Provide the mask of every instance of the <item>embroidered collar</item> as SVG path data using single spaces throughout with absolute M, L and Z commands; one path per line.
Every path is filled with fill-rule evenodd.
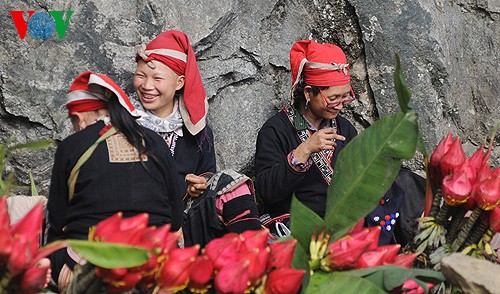
M 312 131 L 317 131 L 318 129 L 303 116 L 299 109 L 295 109 L 297 114 L 295 117 L 293 122 L 296 129 L 299 130 L 303 130 L 308 129 Z M 333 120 L 325 120 L 325 119 L 321 122 L 319 130 L 320 129 L 333 126 L 332 121 Z
M 137 121 L 141 125 L 156 132 L 160 133 L 169 133 L 173 132 L 177 135 L 183 137 L 183 128 L 184 124 L 179 110 L 179 106 L 178 99 L 175 99 L 174 103 L 173 112 L 165 118 L 161 118 L 157 116 L 151 111 L 144 109 L 136 93 L 130 95 L 131 101 L 134 106 L 138 111 L 141 116 Z

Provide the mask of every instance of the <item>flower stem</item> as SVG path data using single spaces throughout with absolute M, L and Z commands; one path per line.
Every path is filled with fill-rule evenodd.
M 440 225 L 443 225 L 449 210 L 450 206 L 445 202 L 444 202 L 438 213 L 436 217 L 436 223 Z
M 453 216 L 451 222 L 447 237 L 447 243 L 449 244 L 454 240 L 456 239 L 460 226 L 467 211 L 467 209 L 462 205 L 458 207 L 457 206 L 457 210 Z
M 440 207 L 441 197 L 441 190 L 442 189 L 438 188 L 434 196 L 434 197 L 430 211 L 429 216 L 434 217 L 437 215 Z
M 458 250 L 464 243 L 473 226 L 476 222 L 483 211 L 479 206 L 476 206 L 473 211 L 469 218 L 460 231 L 457 237 L 451 247 L 452 252 L 454 252 Z
M 468 246 L 473 244 L 477 244 L 480 240 L 482 236 L 486 233 L 489 227 L 489 224 L 483 222 L 483 221 L 479 221 L 473 228 L 472 231 L 473 231 L 469 236 L 466 241 L 465 246 Z

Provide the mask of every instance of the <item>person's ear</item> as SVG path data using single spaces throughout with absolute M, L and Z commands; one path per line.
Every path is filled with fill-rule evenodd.
M 177 80 L 176 91 L 182 89 L 183 85 L 184 87 L 185 81 L 185 77 L 186 76 L 183 75 L 179 76 Z
M 311 98 L 310 96 L 312 92 L 312 87 L 308 85 L 304 87 L 304 98 L 305 96 L 306 100 L 310 100 Z
M 75 132 L 82 130 L 87 126 L 87 124 L 84 118 L 84 114 L 80 112 L 74 112 L 72 115 L 71 121 Z

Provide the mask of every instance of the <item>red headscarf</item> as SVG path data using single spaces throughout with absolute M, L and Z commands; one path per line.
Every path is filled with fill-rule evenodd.
M 290 53 L 290 59 L 292 75 L 292 85 L 295 86 L 298 82 L 303 72 L 304 81 L 309 85 L 316 86 L 341 86 L 350 84 L 349 67 L 344 53 L 340 47 L 332 44 L 320 44 L 312 40 L 298 40 L 292 47 Z
M 75 112 L 84 112 L 107 108 L 106 102 L 109 101 L 110 94 L 113 93 L 117 96 L 120 103 L 132 116 L 139 116 L 136 111 L 125 92 L 110 78 L 105 75 L 95 73 L 90 71 L 86 71 L 78 76 L 73 82 L 67 96 L 67 102 L 65 105 L 68 110 L 68 116 L 71 116 Z
M 206 99 L 206 94 L 196 62 L 196 58 L 192 47 L 186 34 L 180 31 L 170 30 L 161 34 L 145 46 L 143 44 L 136 57 L 136 61 L 143 59 L 150 67 L 154 68 L 153 59 L 163 63 L 173 70 L 178 75 L 184 75 L 185 79 L 184 92 L 179 104 L 182 118 L 187 129 L 194 135 L 201 131 L 205 126 L 205 120 L 208 109 L 208 103 Z

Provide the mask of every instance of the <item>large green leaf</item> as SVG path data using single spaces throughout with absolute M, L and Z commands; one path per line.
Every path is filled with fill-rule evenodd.
M 67 240 L 67 242 L 75 251 L 86 259 L 91 263 L 97 266 L 105 268 L 126 268 L 139 266 L 147 262 L 150 256 L 146 249 L 138 247 L 112 243 L 97 242 L 82 240 Z
M 297 246 L 302 246 L 305 251 L 309 254 L 309 246 L 311 239 L 312 234 L 314 231 L 318 232 L 324 228 L 325 224 L 324 220 L 313 211 L 299 201 L 295 196 L 292 197 L 291 210 L 291 218 L 290 222 L 292 235 L 298 242 Z
M 412 93 L 410 89 L 407 86 L 401 67 L 399 54 L 395 54 L 396 64 L 395 71 L 393 77 L 394 86 L 398 97 L 398 101 L 402 112 L 406 113 L 413 110 L 413 107 L 411 99 Z M 422 153 L 424 157 L 427 157 L 427 154 L 423 138 L 420 133 L 417 142 L 418 150 Z
M 401 286 L 406 280 L 411 279 L 415 280 L 418 283 L 426 290 L 426 281 L 434 284 L 438 284 L 446 280 L 442 273 L 428 269 L 419 269 L 411 268 L 409 269 L 392 265 L 384 265 L 386 266 L 373 267 L 364 269 L 349 271 L 347 273 L 361 277 L 386 290 L 386 291 L 390 291 L 397 287 Z
M 407 113 L 407 112 L 412 110 L 413 108 L 411 100 L 412 92 L 407 86 L 401 68 L 400 59 L 398 54 L 395 55 L 396 62 L 396 66 L 393 78 L 396 93 L 398 97 L 398 101 L 401 109 L 403 113 Z
M 43 148 L 48 147 L 54 144 L 54 140 L 48 139 L 40 139 L 42 140 L 29 141 L 31 142 L 17 144 L 9 147 L 10 150 L 23 149 L 29 149 L 34 150 Z
M 325 219 L 327 227 L 333 231 L 333 240 L 337 240 L 344 235 L 360 220 L 373 210 L 394 181 L 400 169 L 402 159 L 408 159 L 413 157 L 416 149 L 418 130 L 416 119 L 416 115 L 412 110 L 405 114 L 399 113 L 387 116 L 376 122 L 361 133 L 340 152 L 332 181 L 327 193 L 327 203 Z
M 354 275 L 347 274 L 346 272 L 334 272 L 328 273 L 320 272 L 316 272 L 310 278 L 309 284 L 303 293 L 307 294 L 328 293 L 341 293 L 346 294 L 350 293 L 357 294 L 386 294 L 386 291 L 369 281 Z

